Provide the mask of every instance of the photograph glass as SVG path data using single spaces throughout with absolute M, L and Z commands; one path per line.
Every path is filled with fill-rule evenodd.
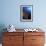
M 33 18 L 31 17 L 33 16 L 32 13 L 33 10 L 31 9 L 33 9 L 32 6 L 33 5 L 21 5 L 20 11 L 21 15 L 21 19 L 20 17 L 21 21 L 32 21 Z

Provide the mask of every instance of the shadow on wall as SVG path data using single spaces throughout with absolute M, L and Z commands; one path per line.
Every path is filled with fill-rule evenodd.
M 7 30 L 2 30 L 7 27 L 3 24 L 0 24 L 0 43 L 2 43 L 2 36 L 4 35 L 1 33 L 6 31 Z

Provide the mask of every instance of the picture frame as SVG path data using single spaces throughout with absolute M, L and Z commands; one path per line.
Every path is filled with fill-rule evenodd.
M 20 5 L 20 21 L 25 22 L 32 22 L 33 20 L 33 5 Z

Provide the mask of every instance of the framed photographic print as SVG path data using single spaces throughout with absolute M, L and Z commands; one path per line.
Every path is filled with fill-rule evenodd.
M 25 22 L 29 22 L 33 21 L 33 5 L 20 5 L 20 20 Z

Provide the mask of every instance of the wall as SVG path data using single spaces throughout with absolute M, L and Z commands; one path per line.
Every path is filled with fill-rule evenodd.
M 44 29 L 45 32 L 46 30 L 45 31 L 46 25 L 46 20 L 45 22 L 46 18 L 46 7 L 45 3 L 46 5 L 46 0 L 2 0 L 0 1 L 1 5 L 1 9 L 0 20 L 0 24 L 4 24 L 6 26 L 10 24 L 16 25 L 14 26 L 17 28 L 28 28 L 31 27 L 29 28 L 34 27 L 39 27 Z M 20 19 L 20 5 L 32 5 L 33 3 L 33 22 L 21 22 Z
M 46 14 L 45 11 L 46 13 L 46 8 L 45 3 L 46 5 L 46 0 L 42 1 L 43 0 L 28 0 L 30 1 L 26 0 L 1 0 L 1 11 L 0 20 L 0 24 L 2 24 L 2 23 L 7 26 L 7 25 L 11 24 L 15 25 L 16 28 L 27 28 L 31 27 L 29 28 L 34 27 L 41 27 L 45 29 L 46 27 L 46 20 L 45 22 L 46 18 Z M 32 5 L 33 3 L 33 22 L 21 22 L 20 19 L 20 5 L 25 5 L 23 4 L 28 5 Z

